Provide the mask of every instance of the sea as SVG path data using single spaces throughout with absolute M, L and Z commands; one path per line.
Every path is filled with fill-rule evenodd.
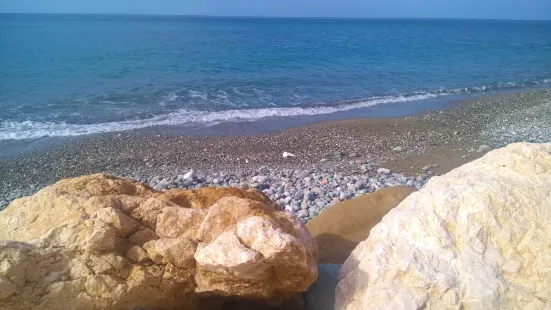
M 459 20 L 419 19 L 327 19 L 109 15 L 70 15 L 0 14 L 0 140 L 25 140 L 46 137 L 61 137 L 166 126 L 210 126 L 214 124 L 278 119 L 284 117 L 326 116 L 341 112 L 380 106 L 392 107 L 397 111 L 417 106 L 426 100 L 466 95 L 476 95 L 504 90 L 516 90 L 551 85 L 551 21 Z

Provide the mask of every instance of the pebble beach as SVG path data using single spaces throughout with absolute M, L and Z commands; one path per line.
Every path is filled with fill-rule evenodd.
M 551 142 L 551 92 L 548 88 L 522 92 L 478 97 L 456 103 L 450 110 L 429 111 L 420 115 L 401 118 L 372 118 L 322 122 L 266 134 L 254 135 L 211 136 L 166 134 L 159 130 L 119 132 L 85 137 L 23 155 L 0 159 L 0 208 L 5 208 L 13 199 L 32 194 L 41 188 L 54 183 L 59 179 L 101 172 L 137 179 L 159 190 L 174 188 L 198 188 L 210 186 L 228 186 L 259 189 L 288 211 L 295 212 L 305 223 L 332 204 L 387 187 L 401 185 L 421 188 L 431 178 L 479 157 L 489 150 L 514 142 Z M 295 156 L 283 157 L 284 151 Z

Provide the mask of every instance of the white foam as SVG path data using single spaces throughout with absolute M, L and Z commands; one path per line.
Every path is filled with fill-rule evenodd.
M 173 102 L 175 101 L 180 97 L 174 93 L 169 93 L 163 100 L 158 103 L 161 106 L 166 106 L 167 102 Z
M 271 108 L 255 109 L 231 110 L 212 112 L 182 109 L 168 114 L 156 116 L 152 118 L 141 120 L 133 120 L 93 124 L 73 124 L 29 121 L 21 122 L 2 122 L 0 126 L 0 140 L 21 139 L 30 139 L 46 137 L 75 136 L 89 134 L 130 130 L 158 126 L 192 124 L 213 124 L 221 122 L 251 121 L 273 117 L 328 114 L 381 104 L 403 102 L 433 98 L 443 94 L 432 94 L 428 93 L 409 96 L 381 97 L 355 103 L 336 106 Z
M 198 98 L 202 100 L 207 100 L 208 98 L 208 94 L 206 93 L 201 92 L 192 90 L 189 90 L 189 94 L 192 98 L 196 99 Z

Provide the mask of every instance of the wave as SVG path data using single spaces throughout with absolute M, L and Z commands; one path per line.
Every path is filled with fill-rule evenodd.
M 466 88 L 457 88 L 447 89 L 443 88 L 433 92 L 417 92 L 403 95 L 374 97 L 364 100 L 346 102 L 332 106 L 323 105 L 306 107 L 284 107 L 249 109 L 235 109 L 213 112 L 189 109 L 180 109 L 170 113 L 156 116 L 146 119 L 142 119 L 92 124 L 75 124 L 33 121 L 12 122 L 6 121 L 0 123 L 0 140 L 13 140 L 32 139 L 48 137 L 77 136 L 81 135 L 123 131 L 159 126 L 182 125 L 211 125 L 223 122 L 251 121 L 273 117 L 306 116 L 328 114 L 383 104 L 415 101 L 449 95 L 476 93 L 537 85 L 551 83 L 551 78 L 529 81 L 498 83 L 491 85 Z M 173 101 L 177 99 L 177 95 L 170 94 L 166 101 Z M 191 94 L 203 99 L 204 94 L 197 92 Z M 226 93 L 221 93 L 219 99 L 224 101 Z
M 332 113 L 381 104 L 402 102 L 419 100 L 437 97 L 438 94 L 423 94 L 407 96 L 380 97 L 354 103 L 335 106 L 271 108 L 234 110 L 211 112 L 182 109 L 163 115 L 156 116 L 148 119 L 92 124 L 74 124 L 30 121 L 18 122 L 2 122 L 0 128 L 0 140 L 12 140 L 31 139 L 47 137 L 76 136 L 80 135 L 122 131 L 159 126 L 190 124 L 199 124 L 210 125 L 222 122 L 252 121 L 272 117 L 319 115 Z

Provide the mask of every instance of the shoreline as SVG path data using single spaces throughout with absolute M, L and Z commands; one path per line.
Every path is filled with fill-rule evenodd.
M 476 151 L 482 144 L 497 148 L 514 141 L 551 142 L 551 89 L 537 89 L 510 94 L 477 97 L 454 104 L 452 109 L 426 112 L 420 115 L 397 118 L 368 118 L 324 121 L 264 134 L 223 136 L 179 135 L 152 130 L 109 133 L 85 138 L 78 138 L 54 147 L 46 148 L 22 156 L 0 159 L 0 201 L 8 202 L 20 196 L 30 194 L 61 179 L 99 172 L 104 172 L 150 182 L 157 176 L 167 180 L 186 173 L 191 169 L 198 171 L 205 181 L 187 186 L 206 186 L 215 184 L 216 178 L 232 183 L 251 183 L 254 176 L 272 173 L 280 182 L 295 183 L 310 176 L 341 174 L 345 185 L 355 178 L 368 185 L 367 192 L 374 190 L 377 184 L 369 179 L 381 177 L 376 168 L 383 167 L 399 174 L 390 174 L 382 179 L 399 180 L 396 185 L 411 183 L 418 187 L 433 175 L 446 172 L 485 154 Z M 297 154 L 296 158 L 282 158 L 283 151 Z M 334 185 L 340 191 L 332 196 L 341 196 L 342 182 Z M 346 199 L 359 193 L 360 189 L 345 194 Z M 323 205 L 333 202 L 335 197 L 328 197 Z M 398 146 L 402 148 L 401 152 L 392 151 Z
M 479 93 L 452 94 L 410 101 L 381 104 L 324 114 L 308 115 L 277 116 L 245 121 L 232 121 L 207 124 L 159 125 L 149 127 L 117 131 L 94 133 L 71 136 L 47 136 L 39 138 L 27 139 L 0 140 L 0 159 L 13 158 L 39 152 L 46 149 L 58 147 L 74 141 L 91 139 L 105 135 L 122 133 L 143 134 L 155 134 L 179 136 L 229 136 L 258 135 L 274 133 L 281 131 L 323 122 L 340 121 L 355 119 L 384 119 L 409 117 L 421 115 L 429 111 L 438 111 L 452 109 L 456 106 L 478 99 L 509 94 L 547 89 L 545 86 L 534 86 L 529 88 L 495 90 Z

